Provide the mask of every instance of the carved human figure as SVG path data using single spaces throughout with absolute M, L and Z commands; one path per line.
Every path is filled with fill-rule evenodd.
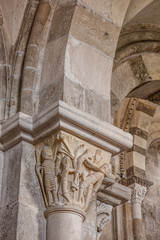
M 74 169 L 70 168 L 70 157 L 65 155 L 62 159 L 61 162 L 62 167 L 61 178 L 61 187 L 62 195 L 68 202 L 72 202 L 72 200 L 69 193 L 68 188 L 68 181 L 69 173 L 74 173 L 75 171 Z
M 53 204 L 53 202 L 58 202 L 57 195 L 57 185 L 55 173 L 54 162 L 52 158 L 52 151 L 50 147 L 49 146 L 45 146 L 42 148 L 41 157 L 41 168 L 40 173 L 42 178 L 43 184 L 47 199 L 49 205 Z
M 83 181 L 84 179 L 83 172 L 84 168 L 83 170 L 83 164 L 88 168 L 91 170 L 97 171 L 99 170 L 96 165 L 92 163 L 94 155 L 93 151 L 92 150 L 88 148 L 88 149 L 84 150 L 86 151 L 78 157 L 76 163 L 75 176 L 74 181 L 72 186 L 72 190 L 74 187 L 77 191 L 79 187 L 79 178 L 81 175 Z
M 92 173 L 88 175 L 86 179 L 80 183 L 79 201 L 81 201 L 84 194 L 85 192 L 86 198 L 85 207 L 86 209 L 88 205 L 91 197 L 92 196 L 97 192 L 101 185 L 104 178 L 104 176 L 106 176 L 108 175 L 110 171 L 108 165 L 108 164 L 104 163 L 97 171 L 97 172 Z

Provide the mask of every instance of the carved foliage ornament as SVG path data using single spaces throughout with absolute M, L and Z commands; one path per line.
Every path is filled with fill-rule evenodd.
M 97 201 L 97 239 L 99 239 L 101 235 L 103 230 L 110 221 L 111 220 L 112 208 L 113 208 L 112 206 L 99 201 Z
M 64 132 L 60 131 L 57 135 L 49 138 L 44 141 L 36 146 L 36 157 L 37 161 L 36 166 L 36 170 L 43 194 L 46 206 L 58 206 L 69 205 L 79 207 L 84 210 L 86 210 L 90 201 L 92 197 L 97 191 L 101 185 L 104 177 L 108 175 L 110 171 L 107 162 L 104 151 L 95 148 L 89 145 L 85 142 L 71 135 Z
M 132 198 L 131 196 L 132 203 L 137 203 L 141 204 L 144 199 L 145 196 L 147 192 L 147 188 L 138 184 L 134 184 L 131 186 L 132 190 Z

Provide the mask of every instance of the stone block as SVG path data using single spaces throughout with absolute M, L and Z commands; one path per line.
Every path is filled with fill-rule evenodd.
M 98 95 L 94 92 L 88 89 L 86 89 L 85 92 L 85 111 L 90 114 L 102 120 L 107 121 L 109 122 L 110 116 L 110 104 L 109 99 L 104 99 L 102 96 Z
M 49 85 L 53 84 L 53 83 L 63 75 L 64 71 L 64 63 L 66 46 L 68 37 L 65 36 L 61 38 L 47 44 L 46 46 L 43 65 L 42 71 L 41 84 L 40 88 L 41 90 L 41 91 Z
M 42 91 L 40 92 L 39 107 L 39 112 L 40 112 L 53 104 L 57 101 L 60 100 L 62 100 L 63 94 L 63 78 L 56 80 L 55 82 L 47 87 Z
M 17 39 L 18 34 L 20 29 L 23 17 L 23 16 L 27 2 L 27 0 L 22 1 L 20 0 L 15 1 L 11 2 L 10 0 L 5 0 L 7 1 L 1 1 L 1 8 L 3 13 L 4 21 L 6 25 L 7 30 L 11 44 L 14 45 Z M 16 11 L 13 10 L 17 9 L 16 10 Z
M 26 65 L 27 67 L 36 68 L 36 69 L 38 68 L 39 58 L 39 51 L 38 47 L 34 45 L 30 45 L 28 48 L 26 61 Z
M 2 209 L 0 207 L 0 240 L 17 240 L 16 235 L 17 230 L 17 226 L 18 208 L 18 203 L 16 202 L 11 204 L 6 206 L 6 207 Z
M 21 110 L 22 112 L 27 114 L 32 115 L 35 113 L 34 110 L 34 105 L 33 100 L 34 102 L 33 96 L 34 96 L 33 92 L 34 93 L 32 89 L 24 89 L 23 91 L 22 89 L 21 100 Z
M 146 54 L 142 55 L 143 60 L 147 69 L 149 73 L 152 78 L 152 79 L 157 80 L 159 80 L 160 78 L 160 67 L 159 69 L 160 56 L 156 54 L 152 53 L 153 54 Z
M 63 100 L 70 105 L 73 106 L 77 107 L 79 109 L 83 110 L 84 98 L 84 89 L 81 85 L 71 81 L 65 77 L 64 82 L 64 87 Z
M 30 68 L 25 68 L 25 71 L 23 75 L 25 79 L 25 81 L 23 81 L 23 89 L 35 89 L 36 85 L 36 84 L 38 80 L 37 77 L 38 79 L 38 74 L 39 74 L 38 70 Z M 16 91 L 17 86 L 16 84 L 15 89 Z M 14 90 L 14 85 L 13 88 Z
M 51 24 L 48 38 L 48 42 L 54 41 L 54 40 L 59 38 L 69 33 L 69 31 L 73 15 L 75 7 L 74 3 L 69 5 L 65 5 L 59 6 L 55 11 L 52 20 Z
M 21 160 L 22 150 L 21 143 L 18 144 L 4 153 L 4 160 L 5 158 L 3 172 L 2 187 L 2 191 L 1 206 L 4 207 L 8 205 L 17 201 L 18 199 L 19 189 L 20 171 Z
M 133 90 L 139 83 L 135 76 L 134 75 L 128 62 L 124 62 L 119 66 L 116 67 L 118 68 L 115 68 L 112 75 L 112 79 L 111 84 L 112 90 L 117 97 L 121 100 L 125 98 L 131 90 Z
M 131 152 L 127 153 L 126 157 L 127 163 L 127 168 L 129 168 L 133 166 L 138 167 L 140 169 L 145 170 L 145 156 L 139 153 L 134 151 L 135 152 Z
M 34 146 L 28 143 L 23 142 L 22 145 L 22 150 L 21 165 L 19 189 L 19 201 L 24 203 L 25 205 L 39 209 L 44 210 L 44 203 L 40 187 L 37 176 L 35 172 L 36 159 L 35 158 L 35 150 Z
M 117 42 L 120 30 L 117 26 L 114 25 L 110 22 L 99 15 L 86 8 L 82 6 L 77 6 L 75 10 L 73 21 L 71 27 L 71 34 L 76 38 L 90 46 L 95 48 L 105 54 L 111 56 L 109 57 L 114 57 Z
M 17 225 L 17 235 L 16 240 L 26 240 L 30 239 L 39 240 L 44 240 L 45 238 L 46 232 L 46 223 L 45 219 L 43 215 L 43 212 L 33 207 L 30 207 L 25 204 L 19 204 L 18 218 Z M 7 240 L 9 240 L 8 238 Z
M 99 52 L 98 52 L 94 49 L 82 43 L 74 38 L 70 36 L 66 51 L 65 68 L 65 75 L 72 81 L 80 84 L 86 88 L 88 88 L 94 91 L 98 94 L 107 98 L 111 97 L 110 96 L 110 79 L 111 77 L 113 60 L 108 58 Z
M 131 1 L 127 0 L 120 0 L 122 1 L 116 0 L 101 0 L 98 2 L 90 0 L 80 0 L 79 2 L 87 6 L 93 10 L 94 11 L 106 18 L 110 19 L 110 21 L 114 23 L 118 26 L 121 26 L 123 22 L 124 17 L 129 3 Z M 122 10 L 123 8 L 123 12 Z

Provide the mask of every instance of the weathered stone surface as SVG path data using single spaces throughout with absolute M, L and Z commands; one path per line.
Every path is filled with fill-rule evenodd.
M 46 47 L 44 58 L 44 61 L 42 71 L 40 87 L 41 91 L 48 86 L 52 84 L 61 77 L 63 76 L 64 72 L 64 68 L 65 52 L 66 48 L 67 40 L 68 37 L 65 36 L 61 38 L 47 44 Z
M 75 5 L 73 4 L 69 5 L 65 5 L 59 6 L 56 10 L 52 19 L 52 21 L 50 29 L 48 38 L 48 42 L 50 42 L 63 36 L 67 34 L 68 34 L 70 27 L 74 11 L 75 7 Z
M 160 80 L 160 70 L 159 68 L 160 56 L 156 54 L 143 54 L 142 57 L 145 64 L 149 73 L 152 78 L 152 79 L 156 80 Z
M 102 0 L 99 2 L 98 3 L 91 0 L 81 0 L 79 2 L 88 6 L 98 13 L 106 18 L 111 19 L 109 20 L 119 26 L 121 26 L 121 25 L 123 22 L 124 15 L 127 9 L 127 7 L 129 3 L 129 1 L 127 0 L 117 1 L 119 0 L 107 0 L 109 1 Z M 123 10 L 122 12 L 122 8 L 123 6 Z
M 92 115 L 97 117 L 102 120 L 106 121 L 110 121 L 110 113 L 109 115 L 110 109 L 110 104 L 109 99 L 104 99 L 102 96 L 98 95 L 94 92 L 88 89 L 89 90 L 85 90 L 85 111 Z
M 18 201 L 19 190 L 20 172 L 20 164 L 22 152 L 21 145 L 21 143 L 19 143 L 19 144 L 5 152 L 4 155 L 4 160 L 5 158 L 3 170 L 2 188 L 2 192 L 1 205 L 2 207 L 6 207 L 6 206 L 14 203 Z M 13 187 L 14 185 L 14 189 L 13 191 Z
M 113 57 L 115 52 L 115 48 L 120 29 L 104 18 L 94 13 L 90 10 L 86 8 L 81 6 L 77 6 L 75 10 L 72 26 L 71 24 L 71 34 L 76 38 L 85 43 L 110 56 Z
M 81 84 L 86 88 L 88 88 L 94 91 L 98 94 L 105 97 L 109 98 L 110 94 L 110 88 L 108 87 L 108 83 L 110 86 L 110 82 L 113 60 L 109 59 L 102 54 L 89 47 L 72 37 L 69 37 L 69 40 L 66 51 L 65 70 L 65 74 L 68 78 L 74 82 Z
M 46 221 L 43 215 L 43 211 L 41 211 L 31 206 L 29 206 L 25 204 L 19 204 L 18 214 L 17 229 L 17 235 L 16 240 L 22 240 L 22 239 L 26 240 L 30 239 L 39 240 L 43 240 L 45 239 L 46 229 Z M 8 238 L 7 240 L 9 240 Z
M 1 3 L 1 9 L 3 14 L 4 20 L 6 24 L 7 28 L 7 31 L 12 45 L 13 44 L 14 46 L 18 34 L 20 29 L 23 16 L 27 2 L 27 0 L 21 1 L 22 0 L 18 0 L 11 2 L 9 1 L 11 0 L 4 1 L 6 0 L 2 0 Z
M 138 79 L 139 84 L 141 84 L 147 81 L 151 80 L 151 76 L 150 76 L 143 60 L 141 55 L 138 56 L 134 57 L 133 56 L 130 60 L 129 58 L 129 63 L 134 76 Z
M 57 79 L 57 80 L 53 82 L 54 83 L 48 86 L 43 90 L 40 92 L 39 107 L 39 112 L 43 110 L 55 103 L 56 101 L 61 100 L 62 100 L 63 92 L 63 78 L 59 79 Z
M 133 17 L 137 15 L 137 13 L 138 13 L 149 4 L 154 1 L 152 0 L 143 0 L 139 1 L 137 0 L 133 0 L 135 1 L 131 1 L 127 12 L 125 17 L 124 24 L 125 24 L 130 21 Z
M 35 103 L 33 103 L 35 99 L 33 99 L 34 94 L 33 93 L 33 89 L 25 89 L 22 91 L 21 104 L 21 111 L 27 114 L 32 115 L 34 114 L 33 108 L 34 104 Z M 30 99 L 30 101 L 27 100 Z
M 1 209 L 0 207 L 0 239 L 3 240 L 17 240 L 17 226 L 18 208 L 18 203 L 16 202 L 13 203 L 8 205 L 5 208 Z
M 139 84 L 138 80 L 135 77 L 128 62 L 124 62 L 118 67 L 114 70 L 112 77 L 111 86 L 112 84 L 112 90 L 115 95 L 121 100 L 122 99 L 134 88 Z M 129 81 L 129 85 L 128 83 Z
M 43 198 L 41 192 L 41 191 L 37 177 L 35 173 L 35 165 L 36 161 L 35 156 L 35 150 L 34 146 L 28 143 L 23 142 L 22 145 L 21 167 L 20 175 L 19 194 L 19 201 L 26 205 L 32 207 L 30 208 L 35 208 L 35 211 L 38 211 L 39 208 L 42 211 L 44 208 Z
M 83 110 L 84 106 L 84 89 L 81 85 L 71 81 L 65 77 L 64 82 L 64 87 L 63 100 L 70 105 L 73 106 L 77 107 L 79 109 Z

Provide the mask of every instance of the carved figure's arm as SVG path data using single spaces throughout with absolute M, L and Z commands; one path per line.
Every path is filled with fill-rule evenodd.
M 75 169 L 69 169 L 69 173 L 74 173 L 75 171 Z
M 86 158 L 84 162 L 84 165 L 88 168 L 95 171 L 101 172 L 101 170 L 95 165 L 87 158 Z

